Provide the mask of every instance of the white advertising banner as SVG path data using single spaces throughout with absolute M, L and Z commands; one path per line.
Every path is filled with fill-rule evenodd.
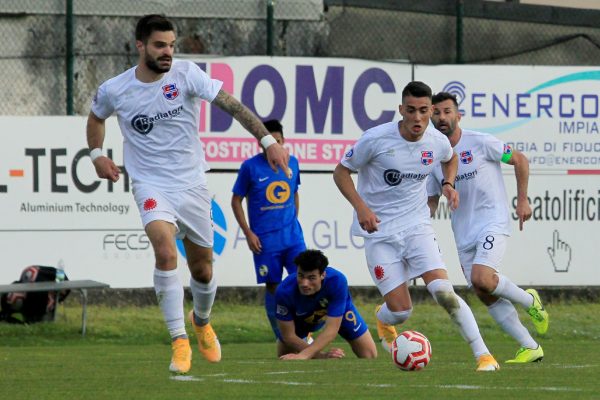
M 201 58 L 196 56 L 188 58 L 195 62 L 213 78 L 223 81 L 223 89 L 239 99 L 263 120 L 277 119 L 282 122 L 286 139 L 286 146 L 299 160 L 303 170 L 332 170 L 344 154 L 365 130 L 378 124 L 389 121 L 396 117 L 402 89 L 411 79 L 411 66 L 406 64 L 335 58 L 249 57 Z M 238 122 L 218 108 L 205 103 L 201 108 L 200 132 L 208 163 L 215 169 L 237 169 L 242 161 L 258 153 L 259 147 L 255 139 L 250 136 Z
M 591 67 L 506 66 L 492 65 L 452 65 L 430 66 L 415 65 L 415 78 L 426 82 L 434 92 L 446 91 L 456 95 L 463 118 L 461 124 L 463 128 L 489 133 L 510 144 L 516 149 L 525 153 L 529 159 L 531 169 L 535 172 L 567 174 L 597 174 L 600 170 L 600 69 Z
M 116 288 L 151 287 L 154 258 L 150 244 L 142 228 L 129 183 L 125 178 L 114 184 L 98 179 L 87 154 L 84 117 L 0 117 L 0 133 L 3 145 L 0 163 L 0 207 L 3 216 L 0 231 L 3 261 L 0 271 L 0 282 L 9 283 L 18 278 L 22 269 L 31 264 L 56 265 L 61 259 L 70 279 L 93 279 L 105 282 Z M 529 192 L 534 214 L 521 233 L 515 223 L 501 271 L 519 285 L 552 286 L 577 286 L 600 285 L 600 276 L 593 252 L 600 213 L 600 179 L 593 171 L 589 164 L 575 164 L 565 170 L 539 165 L 530 178 Z M 300 217 L 308 247 L 323 249 L 333 265 L 343 271 L 353 286 L 371 286 L 372 282 L 366 268 L 361 239 L 349 236 L 352 209 L 335 187 L 330 173 L 307 173 L 313 168 L 332 170 L 337 160 L 326 163 L 301 162 Z M 215 227 L 215 272 L 221 286 L 255 286 L 255 280 L 251 254 L 233 216 L 229 203 L 236 173 L 209 173 L 209 189 L 214 194 L 213 211 Z M 444 203 L 433 223 L 453 282 L 464 286 Z M 558 147 L 563 134 L 547 128 L 547 132 L 530 131 L 502 133 L 499 137 L 506 141 L 534 143 L 553 142 Z M 118 165 L 122 165 L 122 140 L 115 117 L 107 121 L 105 148 Z M 419 67 L 420 79 L 431 83 L 436 91 L 434 77 L 441 76 L 447 78 L 463 72 L 452 66 L 448 70 Z M 516 194 L 515 179 L 511 169 L 507 168 L 505 178 L 512 210 Z M 570 133 L 565 141 L 593 143 L 596 133 Z M 284 112 L 283 121 L 289 126 L 286 137 L 296 138 L 294 117 Z M 351 135 L 344 129 L 342 135 L 353 142 L 362 130 L 350 119 Z M 465 82 L 489 67 L 461 66 L 471 72 L 463 74 Z M 180 275 L 186 286 L 189 278 L 184 257 L 179 255 Z M 239 127 L 239 133 L 223 134 L 203 132 L 200 137 L 243 137 L 243 131 Z M 573 98 L 583 98 L 583 93 L 590 93 L 593 82 L 573 90 Z M 331 132 L 318 134 L 313 131 L 304 135 L 320 141 L 319 136 L 332 138 Z M 385 101 L 390 110 L 399 102 L 396 94 Z M 512 83 L 496 81 L 497 91 L 507 90 Z M 293 65 L 309 65 L 312 61 L 291 59 Z M 462 124 L 469 127 L 472 119 L 467 111 Z M 225 161 L 222 166 L 238 166 L 240 160 Z M 393 79 L 397 89 L 403 87 L 406 81 Z M 542 146 L 535 154 L 540 157 L 548 157 Z M 532 127 L 542 123 L 539 118 L 528 122 Z M 336 60 L 339 65 L 350 65 L 351 60 Z M 565 68 L 561 76 L 573 73 L 573 68 Z M 510 66 L 504 76 L 515 76 Z M 560 126 L 559 122 L 544 121 L 550 126 Z M 296 98 L 292 85 L 289 97 Z M 540 78 L 546 73 L 540 70 L 536 75 Z M 586 171 L 569 175 L 571 170 Z M 270 57 L 256 63 L 268 63 Z M 533 154 L 524 149 L 530 159 Z

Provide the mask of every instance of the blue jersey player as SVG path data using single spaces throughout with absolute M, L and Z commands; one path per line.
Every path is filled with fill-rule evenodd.
M 277 316 L 280 332 L 277 344 L 278 356 L 283 359 L 340 358 L 344 356 L 343 350 L 338 348 L 323 351 L 336 337 L 338 333 L 349 343 L 354 353 L 361 358 L 375 358 L 377 354 L 376 346 L 365 322 L 352 302 L 346 277 L 339 271 L 329 266 L 327 257 L 320 250 L 306 250 L 296 257 L 294 261 L 297 267 L 297 272 L 290 275 L 279 285 L 276 292 Z M 303 338 L 322 328 L 322 331 L 310 345 Z
M 294 258 L 306 248 L 301 227 L 297 218 L 299 205 L 298 188 L 300 184 L 300 178 L 298 160 L 290 155 L 289 166 L 292 173 L 291 177 L 280 171 L 274 172 L 266 158 L 263 152 L 247 160 L 242 164 L 233 188 L 231 204 L 235 218 L 246 237 L 248 245 L 253 254 L 257 283 L 265 283 L 265 309 L 275 336 L 279 336 L 275 312 L 275 291 L 282 278 L 284 267 L 288 274 L 295 272 Z M 279 121 L 269 120 L 263 124 L 281 146 L 284 142 L 283 129 Z M 248 224 L 242 205 L 243 198 L 247 198 Z

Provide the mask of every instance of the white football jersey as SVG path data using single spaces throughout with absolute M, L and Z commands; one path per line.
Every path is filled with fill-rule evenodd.
M 446 162 L 452 158 L 453 151 L 447 138 L 430 124 L 421 139 L 416 142 L 409 142 L 400 135 L 398 122 L 390 122 L 367 130 L 346 154 L 340 163 L 353 171 L 358 171 L 357 191 L 369 207 L 381 221 L 378 226 L 378 231 L 370 234 L 360 227 L 355 211 L 352 227 L 352 234 L 367 237 L 381 237 L 396 233 L 421 224 L 430 224 L 430 214 L 427 203 L 426 178 L 441 161 Z
M 508 202 L 500 163 L 504 153 L 512 151 L 510 147 L 491 135 L 463 129 L 461 137 L 454 149 L 460 159 L 455 187 L 459 194 L 460 203 L 458 208 L 451 213 L 451 221 L 457 247 L 459 251 L 465 250 L 473 246 L 481 235 L 489 232 L 510 235 L 510 226 Z M 429 195 L 441 195 L 442 171 L 438 166 L 428 180 L 427 188 Z
M 210 79 L 207 74 L 192 62 L 183 60 L 174 60 L 170 70 L 158 81 L 144 84 L 135 77 L 136 66 L 103 83 L 99 88 L 93 101 L 91 110 L 98 118 L 105 119 L 115 112 L 123 136 L 124 164 L 133 182 L 151 184 L 168 191 L 183 190 L 206 182 L 205 172 L 208 168 L 199 135 L 200 99 L 212 101 L 218 93 L 222 85 L 221 81 Z

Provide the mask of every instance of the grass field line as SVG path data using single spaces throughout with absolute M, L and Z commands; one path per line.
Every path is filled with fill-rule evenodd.
M 596 368 L 600 365 L 596 364 L 578 365 L 567 365 L 555 363 L 550 365 L 555 368 L 568 369 L 579 369 L 592 368 Z
M 307 370 L 309 371 L 303 370 L 296 370 L 294 371 L 276 371 L 266 372 L 263 374 L 268 375 L 288 374 L 297 373 L 312 373 L 327 372 L 324 370 Z
M 264 384 L 266 383 L 283 385 L 304 386 L 311 386 L 316 384 L 312 382 L 306 382 L 284 381 L 257 381 L 249 379 L 223 379 L 222 381 L 225 383 L 230 383 L 253 384 Z
M 558 392 L 585 392 L 586 390 L 580 388 L 570 387 L 545 387 L 541 386 L 533 387 L 516 386 L 510 387 L 503 386 L 461 385 L 463 384 L 450 385 L 430 384 L 432 385 L 419 384 L 401 385 L 386 383 L 379 384 L 375 383 L 370 383 L 365 386 L 376 388 L 399 388 L 406 387 L 417 388 L 440 389 L 473 390 L 479 390 L 520 391 L 535 391 Z M 280 380 L 268 381 L 256 380 L 252 379 L 225 378 L 216 380 L 224 383 L 235 384 L 239 384 L 262 385 L 266 384 L 296 386 L 313 386 L 318 384 L 315 382 L 306 381 L 302 382 Z M 210 375 L 204 375 L 200 377 L 185 375 L 172 376 L 171 379 L 177 381 L 205 381 L 205 378 L 217 378 L 217 375 L 227 375 L 225 374 L 212 374 Z M 334 383 L 330 384 L 319 382 L 318 386 L 339 386 Z M 345 382 L 344 386 L 356 386 L 361 387 L 365 384 L 355 384 Z M 309 371 L 285 371 L 288 373 L 304 373 Z M 263 375 L 272 375 L 274 372 L 268 372 Z
M 204 381 L 204 379 L 188 375 L 173 375 L 169 378 L 172 380 L 177 381 Z
M 584 390 L 579 388 L 565 387 L 516 387 L 518 386 L 510 387 L 502 387 L 471 385 L 409 385 L 407 386 L 418 388 L 430 388 L 449 389 L 472 390 L 481 390 L 485 389 L 487 390 L 491 389 L 496 390 L 505 390 L 512 391 L 516 390 L 523 391 L 527 390 L 532 391 L 566 392 L 583 392 Z

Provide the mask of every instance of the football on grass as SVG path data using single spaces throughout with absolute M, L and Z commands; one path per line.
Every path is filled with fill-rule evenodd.
M 396 337 L 392 344 L 391 352 L 393 361 L 396 366 L 402 370 L 408 371 L 419 370 L 423 369 L 429 362 L 431 358 L 431 346 L 429 341 L 426 336 L 416 331 L 404 331 Z

